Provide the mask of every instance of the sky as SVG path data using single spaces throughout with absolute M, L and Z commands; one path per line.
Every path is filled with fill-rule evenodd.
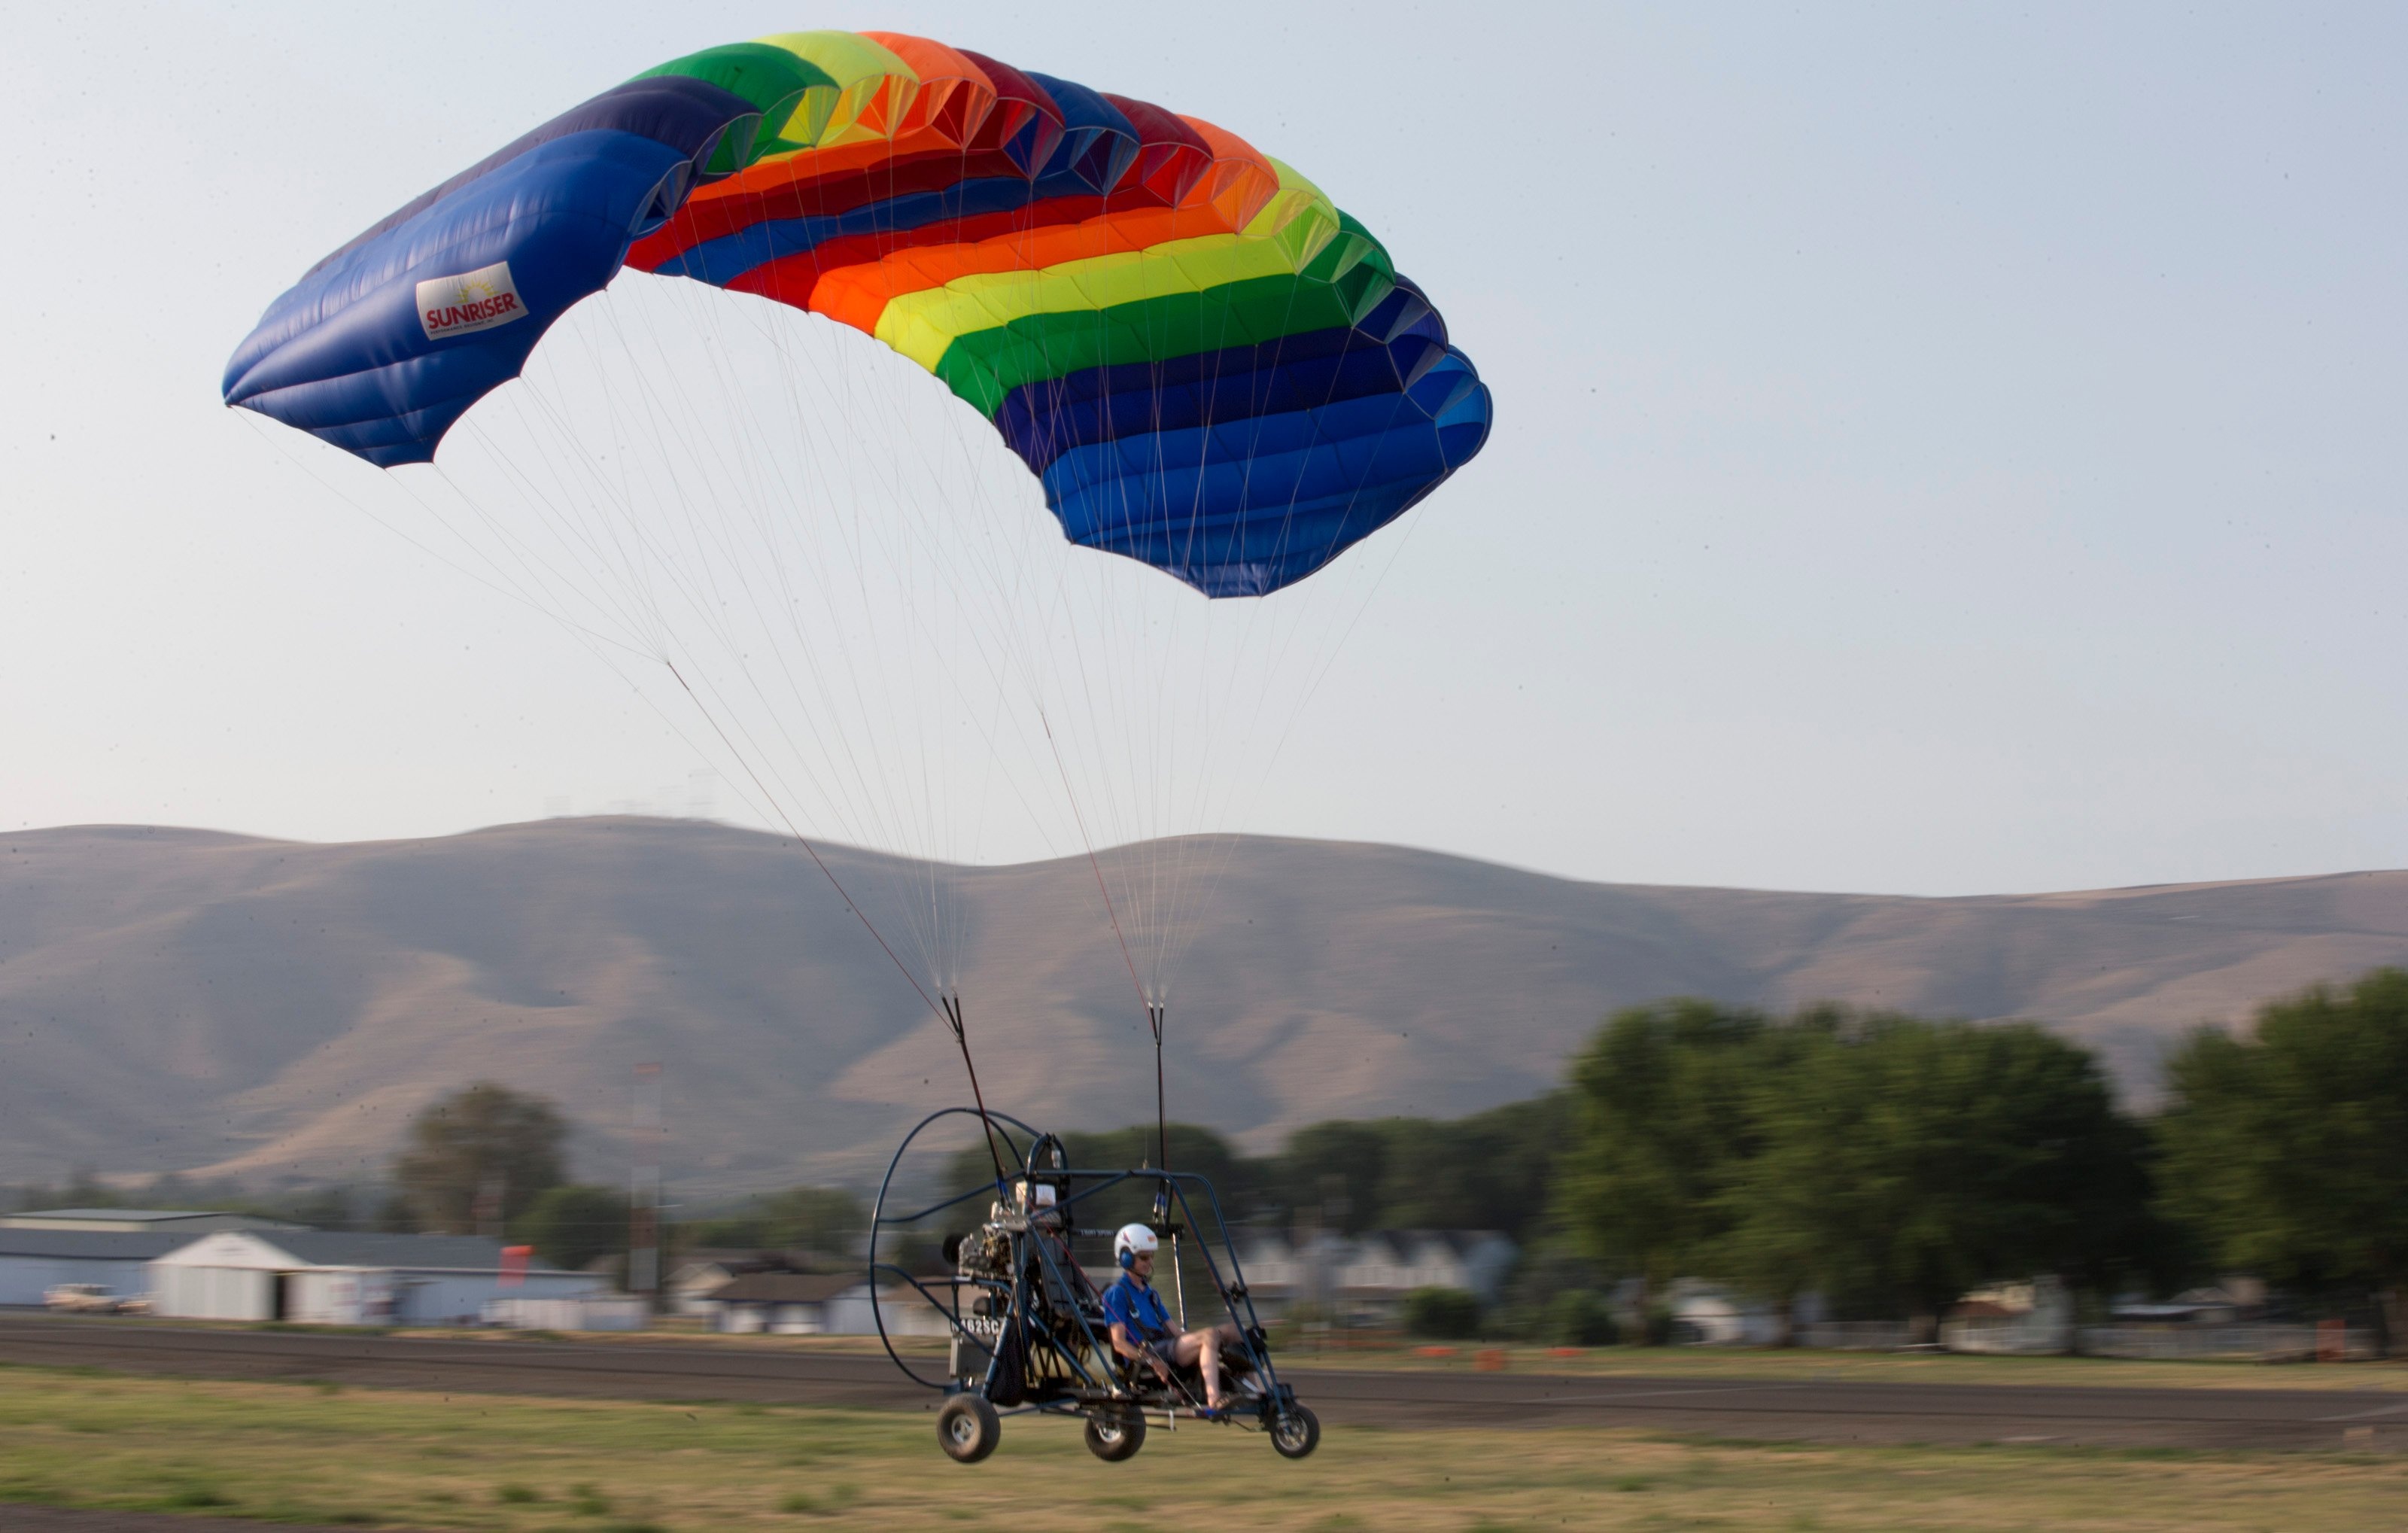
M 1231 829 L 1421 845 L 1595 881 L 1974 895 L 2408 866 L 2404 419 L 2408 419 L 2406 15 L 2394 7 L 1757 7 L 892 4 L 882 6 L 109 5 L 15 16 L 0 80 L 16 228 L 0 265 L 0 828 L 136 821 L 318 840 L 429 836 L 567 811 L 743 812 L 681 732 L 553 621 L 500 598 L 353 506 L 217 395 L 223 361 L 268 302 L 324 251 L 518 133 L 640 68 L 712 43 L 814 25 L 913 31 L 1222 122 L 1308 172 L 1432 294 L 1496 394 L 1498 427 L 1481 458 L 1366 550 L 1380 573 L 1329 673 Z

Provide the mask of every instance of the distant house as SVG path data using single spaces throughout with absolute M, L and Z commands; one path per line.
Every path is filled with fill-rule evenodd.
M 701 1300 L 714 1315 L 714 1328 L 726 1333 L 832 1334 L 830 1309 L 836 1302 L 856 1290 L 867 1290 L 860 1274 L 814 1274 L 792 1272 L 762 1271 L 737 1275 L 718 1286 Z
M 1297 1304 L 1312 1304 L 1337 1317 L 1383 1324 L 1394 1322 L 1411 1292 L 1425 1287 L 1458 1288 L 1472 1293 L 1484 1304 L 1495 1302 L 1519 1252 L 1511 1239 L 1493 1231 L 1376 1231 L 1354 1239 L 1321 1231 L 1300 1239 L 1283 1232 L 1257 1231 L 1240 1239 L 1239 1252 L 1243 1276 L 1260 1311 L 1271 1317 Z
M 1303 1235 L 1276 1230 L 1239 1231 L 1234 1239 L 1240 1270 L 1259 1312 L 1274 1318 L 1298 1304 L 1324 1305 L 1327 1297 L 1327 1276 L 1345 1245 L 1343 1238 L 1321 1230 Z
M 476 1323 L 490 1299 L 566 1297 L 601 1292 L 603 1284 L 594 1276 L 532 1264 L 520 1268 L 505 1268 L 500 1241 L 476 1237 L 348 1233 L 298 1230 L 228 1230 L 181 1243 L 150 1262 L 150 1286 L 156 1314 L 189 1318 L 331 1324 L 464 1325 Z
M 739 1275 L 740 1264 L 732 1259 L 708 1258 L 683 1262 L 671 1272 L 663 1288 L 664 1306 L 670 1313 L 681 1315 L 709 1315 L 714 1313 L 709 1296 Z
M 1517 1252 L 1512 1242 L 1498 1232 L 1410 1231 L 1375 1231 L 1360 1238 L 1334 1271 L 1334 1286 L 1341 1305 L 1400 1306 L 1405 1296 L 1419 1288 L 1441 1287 L 1469 1291 L 1485 1303 L 1494 1302 Z
M 840 1335 L 862 1336 L 878 1334 L 881 1310 L 888 1335 L 930 1337 L 951 1335 L 951 1325 L 928 1300 L 906 1284 L 878 1289 L 874 1306 L 870 1284 L 861 1274 L 763 1271 L 738 1275 L 707 1296 L 703 1302 L 714 1317 L 714 1329 L 730 1334 Z
M 735 1278 L 759 1272 L 798 1272 L 811 1269 L 805 1262 L 786 1252 L 728 1248 L 699 1248 L 684 1253 L 664 1286 L 665 1307 L 672 1313 L 687 1315 L 710 1315 L 714 1312 L 707 1301 L 711 1293 Z

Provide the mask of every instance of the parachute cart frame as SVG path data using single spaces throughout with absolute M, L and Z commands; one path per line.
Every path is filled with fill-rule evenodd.
M 1157 1169 L 1070 1168 L 1062 1140 L 1001 1113 L 956 1107 L 934 1112 L 910 1130 L 890 1162 L 872 1215 L 868 1254 L 871 1304 L 889 1357 L 912 1381 L 945 1396 L 938 1419 L 939 1443 L 957 1462 L 976 1463 L 995 1451 L 1003 1416 L 1039 1413 L 1082 1417 L 1088 1449 L 1108 1463 L 1128 1459 L 1144 1445 L 1149 1416 L 1174 1429 L 1182 1416 L 1200 1421 L 1207 1392 L 1196 1368 L 1177 1370 L 1169 1383 L 1113 1354 L 1097 1288 L 1071 1254 L 1074 1239 L 1111 1236 L 1112 1230 L 1078 1228 L 1079 1211 L 1111 1190 L 1133 1184 L 1156 1188 L 1150 1225 L 1174 1254 L 1169 1267 L 1182 1311 L 1186 1301 L 1177 1254 L 1182 1237 L 1190 1238 L 1218 1302 L 1240 1338 L 1220 1353 L 1226 1383 L 1220 1423 L 1266 1433 L 1282 1457 L 1303 1458 L 1319 1444 L 1318 1419 L 1277 1376 L 1215 1193 L 1203 1175 Z M 960 1116 L 979 1123 L 997 1171 L 992 1182 L 907 1212 L 895 1212 L 897 1173 L 915 1142 L 933 1126 Z M 915 1274 L 892 1259 L 904 1233 L 933 1234 L 933 1221 L 954 1210 L 967 1213 L 976 1226 L 944 1239 L 951 1275 Z M 930 1377 L 896 1348 L 896 1334 L 911 1334 L 902 1308 L 940 1317 L 951 1344 L 944 1377 Z M 1211 1213 L 1209 1229 L 1195 1217 L 1198 1202 Z

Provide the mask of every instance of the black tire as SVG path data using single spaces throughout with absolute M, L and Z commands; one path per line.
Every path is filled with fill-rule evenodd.
M 1000 1419 L 994 1406 L 980 1395 L 956 1395 L 946 1402 L 938 1414 L 938 1434 L 944 1452 L 958 1463 L 972 1464 L 982 1460 L 996 1449 L 1000 1438 Z
M 1317 1417 L 1312 1410 L 1300 1404 L 1291 1404 L 1280 1414 L 1274 1417 L 1270 1431 L 1272 1445 L 1281 1456 L 1293 1460 L 1305 1458 L 1316 1450 L 1320 1438 L 1320 1428 Z
M 1085 1420 L 1084 1439 L 1089 1451 L 1104 1462 L 1122 1462 L 1133 1456 L 1142 1448 L 1146 1438 L 1147 1425 L 1141 1412 L 1134 1409 L 1089 1415 Z

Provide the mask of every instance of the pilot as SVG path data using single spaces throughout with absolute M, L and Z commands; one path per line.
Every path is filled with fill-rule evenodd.
M 1122 1275 L 1103 1293 L 1103 1310 L 1111 1324 L 1111 1344 L 1119 1355 L 1146 1363 L 1166 1384 L 1171 1382 L 1172 1368 L 1197 1362 L 1207 1393 L 1205 1415 L 1216 1417 L 1222 1413 L 1220 1348 L 1239 1345 L 1240 1337 L 1233 1323 L 1197 1331 L 1185 1331 L 1170 1318 L 1159 1295 L 1150 1286 L 1159 1239 L 1146 1224 L 1131 1223 L 1115 1233 L 1114 1253 Z

